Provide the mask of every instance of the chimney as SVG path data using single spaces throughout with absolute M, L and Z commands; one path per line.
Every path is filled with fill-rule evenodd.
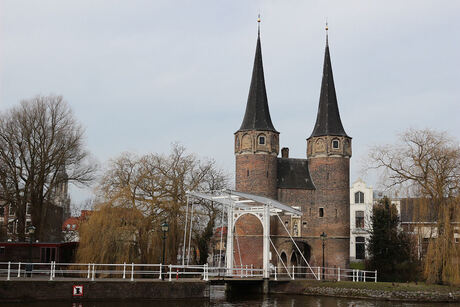
M 284 146 L 281 150 L 282 158 L 289 158 L 289 148 L 285 147 Z

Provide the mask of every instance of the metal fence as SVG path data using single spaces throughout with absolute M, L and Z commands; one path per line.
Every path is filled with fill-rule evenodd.
M 311 268 L 303 266 L 293 266 L 289 267 L 274 267 L 271 273 L 275 280 L 279 278 L 298 279 L 323 280 L 345 281 L 362 282 L 377 282 L 377 271 L 370 271 L 354 269 L 344 269 L 332 267 L 311 267 Z
M 16 278 L 26 277 L 45 278 L 51 280 L 57 278 L 82 278 L 91 280 L 111 278 L 128 279 L 132 281 L 137 278 L 165 279 L 170 281 L 181 278 L 199 278 L 207 281 L 209 277 L 208 272 L 208 265 L 194 265 L 184 266 L 180 265 L 144 264 L 125 263 L 121 264 L 72 263 L 57 263 L 53 261 L 49 263 L 33 263 L 11 262 L 0 262 L 0 276 L 5 277 L 7 281 Z
M 128 263 L 118 264 L 74 263 L 57 263 L 53 261 L 49 263 L 0 262 L 0 277 L 4 277 L 8 280 L 24 277 L 32 277 L 52 280 L 56 278 L 79 278 L 91 280 L 115 278 L 128 280 L 141 279 L 164 279 L 170 281 L 185 278 L 198 278 L 206 281 L 210 278 L 263 278 L 263 269 L 255 268 L 251 265 L 244 265 L 236 266 L 231 269 L 223 267 L 209 267 L 208 264 L 202 265 L 183 265 L 141 264 Z M 314 267 L 310 268 L 301 266 L 277 267 L 272 266 L 269 277 L 275 280 L 282 279 L 333 280 L 337 281 L 370 282 L 377 282 L 377 271 L 371 271 L 323 267 Z

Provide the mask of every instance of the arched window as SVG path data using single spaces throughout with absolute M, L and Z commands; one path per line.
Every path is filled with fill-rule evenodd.
M 364 203 L 364 193 L 360 191 L 359 191 L 355 193 L 355 203 Z
M 355 247 L 356 249 L 356 259 L 365 259 L 365 238 L 363 237 L 356 237 Z
M 332 139 L 332 148 L 335 149 L 339 149 L 339 141 L 338 139 L 334 139 L 333 141 Z
M 291 266 L 296 265 L 298 265 L 297 261 L 297 257 L 295 253 L 293 252 L 291 256 L 290 262 Z
M 261 145 L 265 145 L 266 143 L 266 136 L 263 134 L 262 134 L 258 136 L 258 144 Z
M 283 265 L 287 265 L 287 257 L 285 252 L 283 252 L 285 251 L 281 252 L 281 261 L 285 264 Z M 284 267 L 281 263 L 279 266 L 280 267 Z

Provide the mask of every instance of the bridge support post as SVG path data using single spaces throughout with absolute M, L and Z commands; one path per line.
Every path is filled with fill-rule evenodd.
M 226 257 L 226 265 L 227 271 L 225 275 L 229 275 L 227 274 L 233 275 L 233 239 L 234 223 L 233 212 L 233 208 L 230 204 L 230 206 L 228 206 L 227 219 L 228 217 L 227 227 L 227 236 Z
M 264 279 L 263 281 L 262 290 L 263 294 L 269 294 L 269 281 L 268 279 Z
M 265 204 L 263 210 L 263 278 L 268 280 L 269 276 L 269 264 L 270 242 L 270 210 L 269 205 Z

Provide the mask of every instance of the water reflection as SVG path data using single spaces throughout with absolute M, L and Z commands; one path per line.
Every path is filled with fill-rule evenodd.
M 29 303 L 7 304 L 1 304 L 2 307 L 47 307 L 51 306 L 56 307 L 123 307 L 127 306 L 138 307 L 164 307 L 168 306 L 189 307 L 206 307 L 210 306 L 239 307 L 259 306 L 264 307 L 272 306 L 277 307 L 295 307 L 299 306 L 324 307 L 398 307 L 402 306 L 417 307 L 460 307 L 460 303 L 414 303 L 353 299 L 297 295 L 241 296 L 226 297 L 223 286 L 213 286 L 211 290 L 211 296 L 209 300 L 178 300 L 156 301 L 122 301 L 112 302 L 108 301 L 100 302 L 41 302 Z

